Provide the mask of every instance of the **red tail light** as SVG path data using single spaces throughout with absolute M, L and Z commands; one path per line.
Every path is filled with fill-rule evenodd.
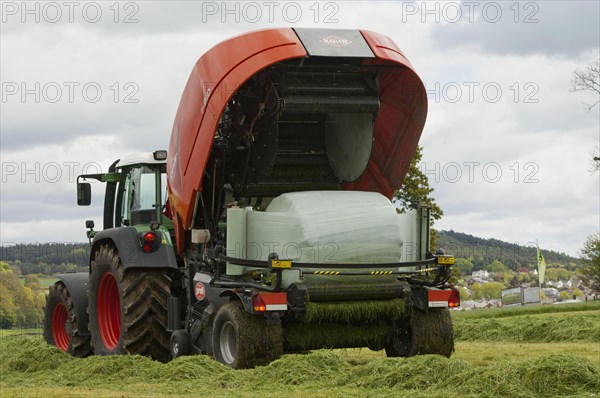
M 156 239 L 156 236 L 154 232 L 148 232 L 144 234 L 143 239 L 143 244 L 142 248 L 144 252 L 148 253 L 152 251 L 152 247 Z
M 460 306 L 460 295 L 458 291 L 453 288 L 449 289 L 432 289 L 427 291 L 428 297 L 428 306 L 431 308 L 439 307 L 440 308 L 455 308 Z
M 456 308 L 460 306 L 460 294 L 458 290 L 452 290 L 452 291 L 448 300 L 448 307 L 451 308 Z
M 266 311 L 286 311 L 288 307 L 287 306 L 287 293 L 272 293 L 262 292 L 254 295 L 252 299 L 253 301 L 253 311 L 256 313 L 262 313 Z
M 266 305 L 261 295 L 259 294 L 258 294 L 253 297 L 253 309 L 255 313 L 259 313 L 267 311 L 266 310 Z

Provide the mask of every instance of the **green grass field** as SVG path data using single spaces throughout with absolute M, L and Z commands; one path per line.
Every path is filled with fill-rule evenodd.
M 40 275 L 39 278 L 40 284 L 42 288 L 46 289 L 57 281 L 58 279 L 53 277 L 44 275 Z
M 58 279 L 54 277 L 41 274 L 38 274 L 38 279 L 40 283 L 40 287 L 47 291 L 47 288 L 56 282 Z M 19 277 L 20 281 L 23 283 L 25 282 L 25 278 L 26 277 L 23 276 Z
M 48 345 L 39 337 L 7 337 L 0 340 L 0 363 L 2 367 L 0 395 L 6 397 L 184 397 L 198 396 L 229 397 L 528 397 L 600 397 L 600 341 L 593 328 L 600 320 L 600 311 L 596 305 L 587 303 L 566 311 L 560 306 L 518 308 L 507 310 L 489 310 L 453 314 L 457 338 L 456 351 L 450 359 L 438 356 L 424 356 L 409 358 L 385 358 L 384 352 L 374 352 L 367 349 L 321 350 L 302 355 L 287 355 L 267 366 L 239 371 L 229 369 L 204 356 L 183 357 L 164 365 L 140 356 L 73 358 Z M 565 331 L 559 333 L 552 328 L 556 323 Z
M 41 336 L 42 332 L 42 329 L 0 329 L 0 339 L 7 338 L 13 338 L 22 336 L 25 337 L 34 336 L 36 335 Z

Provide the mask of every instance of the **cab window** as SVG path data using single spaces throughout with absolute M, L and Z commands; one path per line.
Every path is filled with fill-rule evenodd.
M 166 194 L 165 173 L 157 168 L 151 168 L 147 166 L 139 166 L 124 171 L 124 178 L 121 182 L 119 190 L 120 199 L 116 202 L 118 218 L 117 225 L 124 226 L 133 225 L 141 222 L 146 223 L 158 218 L 151 213 L 157 211 L 157 207 L 161 205 L 160 201 Z M 157 197 L 157 183 L 160 184 L 160 195 Z M 157 173 L 161 173 L 158 179 Z

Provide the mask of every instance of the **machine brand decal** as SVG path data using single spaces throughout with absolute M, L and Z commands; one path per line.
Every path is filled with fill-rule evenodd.
M 323 39 L 319 40 L 324 43 L 332 46 L 337 48 L 341 48 L 351 44 L 353 42 L 349 40 L 338 36 L 334 36 L 332 35 L 323 38 Z
M 291 268 L 292 266 L 292 262 L 289 260 L 272 260 L 272 268 L 287 269 Z
M 173 155 L 173 160 L 170 167 L 170 172 L 169 174 L 170 180 L 174 180 L 176 169 L 177 162 L 178 158 L 178 152 L 175 152 L 174 157 Z
M 197 283 L 195 286 L 194 293 L 195 291 L 195 297 L 200 301 L 204 300 L 205 296 L 205 287 L 203 283 Z
M 210 87 L 208 87 L 203 97 L 203 104 L 201 108 L 201 112 L 204 113 L 207 104 L 212 91 Z
M 453 265 L 455 262 L 455 260 L 453 256 L 441 256 L 437 258 L 438 264 L 440 264 Z

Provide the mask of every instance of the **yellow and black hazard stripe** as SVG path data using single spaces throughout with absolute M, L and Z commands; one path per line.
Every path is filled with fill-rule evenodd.
M 373 271 L 372 270 L 371 275 L 390 275 L 394 272 L 392 271 Z
M 316 275 L 338 275 L 341 273 L 338 271 L 314 271 L 313 274 Z

